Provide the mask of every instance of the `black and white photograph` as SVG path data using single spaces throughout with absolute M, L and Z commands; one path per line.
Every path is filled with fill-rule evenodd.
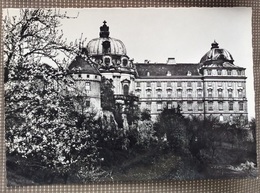
M 255 103 L 252 38 L 252 8 L 237 7 L 235 8 L 86 8 L 82 9 L 56 8 L 38 9 L 34 8 L 14 9 L 4 9 L 2 17 L 3 40 L 5 117 L 6 163 L 7 186 L 15 186 L 53 184 L 83 184 L 93 182 L 167 180 L 232 179 L 257 178 L 257 170 Z

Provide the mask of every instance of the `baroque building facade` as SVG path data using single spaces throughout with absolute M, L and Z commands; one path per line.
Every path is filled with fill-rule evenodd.
M 141 110 L 146 109 L 150 110 L 153 120 L 165 108 L 176 108 L 180 109 L 183 115 L 191 118 L 195 116 L 202 118 L 208 116 L 217 117 L 220 121 L 233 122 L 236 118 L 244 122 L 248 119 L 247 107 L 245 68 L 241 67 L 235 65 L 233 57 L 226 49 L 220 48 L 217 42 L 213 42 L 210 49 L 201 59 L 199 63 L 176 63 L 175 58 L 168 58 L 167 63 L 151 63 L 147 62 L 141 63 L 134 63 L 128 56 L 124 43 L 120 40 L 110 37 L 109 28 L 104 20 L 104 24 L 100 28 L 99 38 L 92 39 L 87 45 L 86 50 L 89 57 L 85 62 L 74 61 L 69 67 L 71 70 L 78 69 L 74 76 L 81 82 L 80 85 L 85 85 L 85 89 L 91 87 L 91 92 L 89 92 L 89 97 L 95 104 L 96 108 L 100 108 L 100 77 L 102 76 L 113 80 L 115 97 L 116 103 L 124 105 L 127 101 L 132 100 L 138 103 Z

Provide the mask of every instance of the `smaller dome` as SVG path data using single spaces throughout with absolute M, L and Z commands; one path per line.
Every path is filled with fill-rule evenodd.
M 217 42 L 215 41 L 210 45 L 212 46 L 210 51 L 209 51 L 201 58 L 200 63 L 203 63 L 209 61 L 225 61 L 229 62 L 233 64 L 234 61 L 232 56 L 226 49 L 220 48 L 219 47 Z

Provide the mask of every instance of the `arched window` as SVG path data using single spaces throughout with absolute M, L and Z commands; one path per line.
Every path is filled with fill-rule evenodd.
M 129 95 L 129 86 L 128 85 L 124 85 L 123 88 L 124 95 Z

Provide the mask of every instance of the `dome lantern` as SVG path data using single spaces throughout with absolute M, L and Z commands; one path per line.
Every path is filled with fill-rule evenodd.
M 100 33 L 99 34 L 100 38 L 108 38 L 110 33 L 109 31 L 109 27 L 105 24 L 108 22 L 104 21 L 103 22 L 103 26 L 100 27 Z
M 214 41 L 211 45 L 211 49 L 215 48 L 219 48 L 218 44 L 214 39 Z

